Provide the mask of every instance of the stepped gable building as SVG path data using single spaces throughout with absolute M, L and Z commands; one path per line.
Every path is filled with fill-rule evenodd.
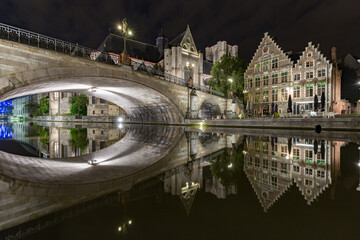
M 341 71 L 338 67 L 336 53 L 336 48 L 331 49 L 332 63 L 320 52 L 319 45 L 315 46 L 310 41 L 303 52 L 284 52 L 271 36 L 265 33 L 244 75 L 245 81 L 244 86 L 245 100 L 251 103 L 251 110 L 257 115 L 268 114 L 271 110 L 272 103 L 277 106 L 278 112 L 283 113 L 287 112 L 289 95 L 291 96 L 293 105 L 292 108 L 294 114 L 298 114 L 314 109 L 314 98 L 316 94 L 320 104 L 323 91 L 325 95 L 325 110 L 340 113 L 344 108 L 343 100 L 340 99 L 341 93 Z

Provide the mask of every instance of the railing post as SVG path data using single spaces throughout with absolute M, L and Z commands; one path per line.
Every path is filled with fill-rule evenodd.
M 57 43 L 56 38 L 54 42 L 55 47 L 54 48 L 56 52 L 56 47 Z
M 37 35 L 37 46 L 40 47 L 40 37 L 41 36 Z
M 18 29 L 18 42 L 20 42 L 20 29 Z

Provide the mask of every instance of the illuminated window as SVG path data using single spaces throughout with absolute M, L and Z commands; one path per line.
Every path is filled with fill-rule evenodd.
M 272 91 L 272 100 L 273 102 L 278 101 L 278 91 L 279 90 L 275 89 L 273 90 Z
M 269 61 L 264 61 L 263 64 L 263 71 L 267 71 L 269 68 Z
M 325 95 L 325 89 L 326 83 L 324 82 L 320 83 L 317 83 L 317 92 L 319 98 L 320 96 L 321 98 L 323 91 Z
M 282 88 L 284 89 L 281 89 L 281 101 L 286 101 L 288 98 L 288 92 L 286 88 Z
M 306 61 L 305 66 L 308 67 L 312 67 L 314 64 L 314 62 L 312 61 Z
M 293 90 L 294 98 L 300 98 L 300 86 L 294 86 Z
M 313 181 L 311 180 L 305 179 L 304 185 L 305 184 L 307 186 L 313 186 Z M 310 191 L 310 193 L 311 193 L 311 192 Z
M 277 84 L 278 82 L 278 74 L 273 74 L 272 77 L 272 84 Z
M 313 92 L 314 94 L 313 88 L 313 84 L 306 84 L 306 97 L 313 97 Z
M 273 59 L 272 62 L 272 69 L 274 69 L 278 68 L 278 59 Z
M 263 91 L 263 102 L 265 102 L 265 103 L 269 101 L 268 91 Z
M 281 82 L 284 83 L 282 82 L 287 82 L 288 80 L 288 72 L 285 72 L 281 73 Z

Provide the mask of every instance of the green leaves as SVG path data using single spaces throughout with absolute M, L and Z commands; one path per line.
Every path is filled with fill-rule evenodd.
M 79 95 L 70 97 L 69 101 L 71 105 L 70 110 L 71 115 L 84 116 L 88 115 L 87 114 L 87 110 L 88 98 L 86 95 L 82 94 Z
M 240 57 L 235 57 L 227 55 L 223 55 L 220 61 L 215 63 L 214 64 L 211 71 L 212 78 L 210 79 L 209 84 L 213 89 L 222 92 L 226 95 L 228 95 L 229 91 L 232 91 L 235 96 L 241 98 L 243 97 L 244 73 L 246 69 L 246 65 Z M 228 81 L 232 78 L 232 82 Z
M 36 111 L 37 113 L 37 115 L 44 115 L 49 113 L 49 99 L 46 97 L 42 97 L 40 100 L 40 105 Z

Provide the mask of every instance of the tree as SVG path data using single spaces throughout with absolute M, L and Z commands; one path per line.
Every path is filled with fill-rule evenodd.
M 42 97 L 40 100 L 40 105 L 38 109 L 36 111 L 38 116 L 39 115 L 44 115 L 49 113 L 49 99 L 46 97 Z
M 229 91 L 231 90 L 234 96 L 241 98 L 243 97 L 244 73 L 247 67 L 243 60 L 237 57 L 230 56 L 226 54 L 221 57 L 219 62 L 214 63 L 211 72 L 211 78 L 209 84 L 213 89 L 221 92 L 228 96 Z M 228 80 L 231 78 L 232 82 Z
M 70 130 L 70 135 L 71 137 L 69 141 L 70 145 L 74 148 L 80 148 L 83 153 L 88 145 L 87 133 L 87 129 L 85 128 L 80 129 L 76 128 L 74 128 Z
M 36 103 L 29 103 L 25 105 L 26 108 L 30 114 L 31 115 L 37 116 L 39 112 L 38 111 L 39 107 L 40 109 L 40 105 Z
M 79 95 L 70 97 L 69 101 L 71 105 L 70 109 L 70 113 L 73 115 L 82 116 L 86 116 L 87 114 L 87 110 L 88 98 L 86 95 L 82 94 Z

